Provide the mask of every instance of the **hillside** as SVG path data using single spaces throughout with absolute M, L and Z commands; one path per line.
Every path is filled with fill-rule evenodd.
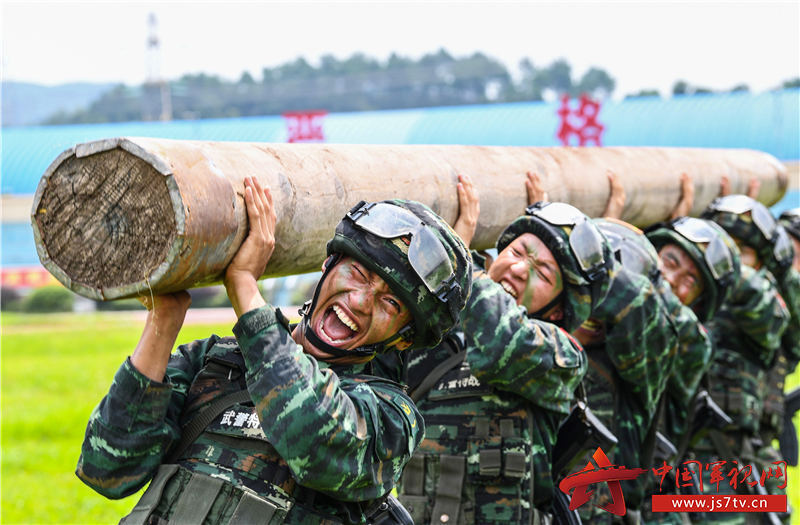
M 90 83 L 72 83 L 54 86 L 48 86 L 30 83 L 10 81 L 2 81 L 2 126 L 32 125 L 39 124 L 56 113 L 61 112 L 71 113 L 87 107 L 104 93 L 112 88 L 115 84 L 105 83 L 100 84 Z

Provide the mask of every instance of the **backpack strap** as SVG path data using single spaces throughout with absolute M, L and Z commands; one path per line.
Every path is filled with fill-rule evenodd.
M 245 389 L 225 395 L 216 399 L 209 405 L 193 418 L 183 427 L 180 441 L 173 449 L 165 463 L 175 463 L 180 456 L 190 444 L 194 442 L 211 422 L 218 416 L 231 406 L 235 404 L 250 401 L 249 391 Z
M 446 340 L 447 344 L 454 348 L 455 353 L 437 365 L 409 394 L 411 398 L 415 403 L 422 399 L 445 374 L 456 366 L 461 364 L 464 360 L 467 352 L 462 341 L 456 335 L 452 334 Z
M 226 337 L 218 340 L 216 344 L 228 348 L 230 351 L 212 352 L 205 356 L 203 366 L 195 377 L 189 390 L 199 381 L 212 380 L 219 383 L 220 392 L 230 392 L 214 399 L 207 405 L 189 416 L 189 420 L 184 422 L 181 431 L 181 438 L 165 458 L 164 463 L 175 463 L 188 446 L 192 444 L 212 421 L 230 407 L 238 403 L 251 402 L 244 378 L 245 368 L 244 358 L 238 348 L 234 349 L 236 344 L 235 339 Z

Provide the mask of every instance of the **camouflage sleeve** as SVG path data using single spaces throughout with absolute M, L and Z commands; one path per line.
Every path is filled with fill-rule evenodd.
M 592 316 L 606 322 L 605 348 L 621 378 L 626 382 L 648 413 L 655 411 L 658 400 L 666 385 L 667 379 L 673 365 L 677 346 L 677 332 L 667 303 L 673 296 L 657 289 L 648 277 L 621 269 L 614 274 L 610 289 L 606 297 L 592 312 Z
M 763 270 L 757 271 L 748 266 L 743 265 L 740 280 L 734 287 L 726 309 L 731 320 L 735 325 L 748 339 L 751 343 L 750 347 L 761 362 L 766 366 L 770 366 L 776 351 L 780 345 L 781 338 L 789 319 L 789 313 L 782 298 L 778 292 L 774 282 Z
M 467 347 L 473 347 L 477 350 L 468 352 L 467 358 L 475 376 L 481 381 L 503 390 L 508 390 L 527 399 L 537 405 L 564 415 L 568 415 L 574 396 L 574 391 L 586 372 L 587 359 L 580 345 L 562 329 L 550 323 L 528 318 L 525 309 L 517 305 L 512 298 L 502 287 L 484 275 L 475 279 L 469 300 L 461 316 Z
M 128 358 L 117 371 L 109 391 L 90 416 L 76 470 L 77 476 L 85 483 L 99 493 L 113 499 L 125 497 L 136 492 L 150 480 L 171 445 L 181 437 L 179 419 L 188 386 L 202 363 L 205 352 L 218 338 L 214 337 L 182 346 L 171 356 L 165 382 L 152 381 L 138 371 Z
M 713 350 L 713 343 L 709 333 L 704 326 L 700 323 L 691 309 L 681 304 L 676 299 L 677 305 L 673 317 L 678 330 L 678 352 L 675 365 L 668 379 L 665 403 L 665 423 L 667 436 L 677 444 L 683 434 L 688 430 L 691 405 L 702 378 L 710 367 Z
M 788 361 L 789 365 L 788 373 L 792 373 L 800 359 L 800 273 L 791 268 L 778 282 L 780 292 L 785 302 L 791 317 L 782 338 L 782 349 Z
M 414 404 L 397 385 L 382 380 L 372 381 L 364 380 L 364 376 L 340 377 L 328 368 L 321 368 L 313 357 L 306 355 L 284 326 L 278 322 L 273 307 L 266 306 L 244 314 L 233 330 L 241 347 L 247 368 L 246 381 L 265 434 L 301 484 L 345 501 L 362 501 L 380 497 L 391 490 L 424 434 L 423 421 Z
M 711 363 L 713 345 L 710 335 L 703 325 L 699 322 L 694 313 L 690 308 L 680 305 L 680 308 L 674 317 L 679 337 L 676 364 L 668 380 L 669 395 L 675 398 L 677 402 L 688 406 L 695 394 L 702 378 L 707 371 Z

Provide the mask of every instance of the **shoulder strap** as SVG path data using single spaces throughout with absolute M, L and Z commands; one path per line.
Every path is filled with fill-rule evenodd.
M 450 370 L 463 361 L 467 352 L 466 350 L 461 350 L 438 364 L 420 383 L 409 395 L 415 403 L 424 397 L 436 383 L 440 379 Z
M 203 431 L 211 422 L 215 418 L 231 406 L 237 403 L 242 403 L 250 400 L 249 391 L 245 389 L 228 394 L 218 398 L 213 401 L 187 424 L 183 427 L 181 439 L 175 447 L 165 463 L 174 463 L 188 446 L 196 440 Z

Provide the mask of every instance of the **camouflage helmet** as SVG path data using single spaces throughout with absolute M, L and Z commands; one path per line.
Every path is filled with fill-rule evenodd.
M 787 232 L 800 241 L 800 208 L 794 208 L 783 212 L 780 216 L 778 222 L 785 228 Z
M 710 321 L 728 296 L 733 284 L 739 280 L 740 272 L 740 257 L 739 250 L 731 236 L 719 225 L 709 220 L 686 217 L 682 217 L 663 223 L 657 223 L 646 230 L 645 234 L 657 250 L 668 244 L 677 245 L 688 255 L 700 272 L 704 287 L 698 298 L 690 305 L 702 323 Z
M 714 221 L 725 229 L 728 234 L 750 248 L 754 249 L 759 259 L 770 271 L 780 274 L 790 267 L 793 257 L 793 248 L 785 230 L 774 218 L 770 212 L 763 204 L 745 195 L 730 195 L 716 198 L 703 213 L 702 217 Z
M 360 202 L 349 211 L 336 228 L 334 236 L 327 245 L 328 262 L 320 283 L 342 255 L 350 256 L 380 276 L 410 311 L 413 320 L 396 335 L 383 342 L 344 351 L 321 342 L 306 324 L 306 336 L 317 346 L 321 346 L 335 355 L 374 355 L 394 348 L 405 349 L 435 346 L 458 321 L 471 289 L 472 275 L 472 259 L 462 240 L 444 220 L 423 204 L 406 200 L 389 200 L 376 203 Z M 304 319 L 309 319 L 321 287 L 318 283 L 314 298 L 304 314 Z
M 612 218 L 599 218 L 594 220 L 598 227 L 609 241 L 615 256 L 625 269 L 633 273 L 647 276 L 653 284 L 660 280 L 659 259 L 658 254 L 655 248 L 640 229 L 626 222 Z
M 515 239 L 525 233 L 531 233 L 541 240 L 552 253 L 561 270 L 564 284 L 563 319 L 553 322 L 568 331 L 572 331 L 590 317 L 593 308 L 603 300 L 609 289 L 610 274 L 614 264 L 611 247 L 594 222 L 578 209 L 566 203 L 539 202 L 528 207 L 524 215 L 514 220 L 501 234 L 495 247 L 499 253 Z M 549 305 L 540 311 L 548 309 Z

